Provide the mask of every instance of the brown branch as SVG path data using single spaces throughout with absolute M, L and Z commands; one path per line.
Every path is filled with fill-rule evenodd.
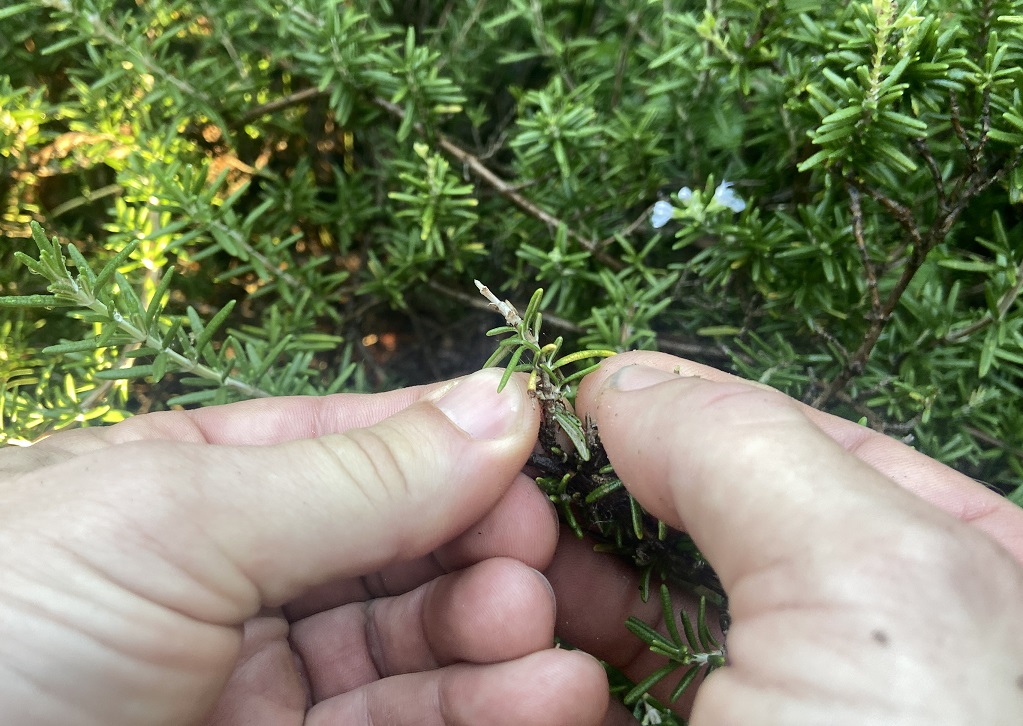
M 882 206 L 894 217 L 906 233 L 912 244 L 909 246 L 919 246 L 923 240 L 911 210 L 906 206 L 857 179 L 850 179 L 851 183 L 860 191 L 865 193 Z
M 638 22 L 636 18 L 630 15 L 626 35 L 620 46 L 618 59 L 616 65 L 612 95 L 610 101 L 609 108 L 613 110 L 618 107 L 622 92 L 624 77 L 630 54 L 637 31 Z
M 1004 440 L 994 436 L 973 426 L 967 426 L 963 429 L 969 434 L 979 441 L 989 444 L 1018 458 L 1023 458 L 1023 449 L 1020 448 Z M 1017 485 L 1014 482 L 1013 486 Z
M 870 258 L 864 235 L 864 223 L 859 191 L 847 181 L 846 186 L 849 197 L 852 214 L 854 236 L 859 250 L 867 279 L 867 286 L 871 301 L 871 317 L 876 318 L 881 316 L 882 308 L 878 288 L 876 269 Z
M 934 185 L 938 195 L 939 211 L 943 213 L 947 210 L 948 204 L 948 199 L 941 170 L 928 145 L 925 139 L 915 139 L 914 144 L 921 156 L 924 160 L 931 174 Z
M 957 94 L 953 91 L 949 94 L 950 106 L 950 121 L 953 129 L 957 137 L 967 152 L 969 160 L 969 178 L 971 178 L 980 172 L 979 161 L 979 149 L 972 144 L 961 121 L 961 111 Z
M 314 87 L 310 87 L 271 101 L 250 110 L 239 119 L 238 125 L 244 125 L 261 117 L 293 106 L 302 104 L 317 98 L 328 95 L 327 91 Z

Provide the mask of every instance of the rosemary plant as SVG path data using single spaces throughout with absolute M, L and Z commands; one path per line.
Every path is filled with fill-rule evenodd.
M 645 709 L 650 702 L 648 691 L 659 681 L 680 670 L 681 674 L 670 700 L 675 701 L 702 671 L 709 672 L 725 663 L 725 647 L 714 638 L 707 623 L 708 605 L 716 613 L 722 633 L 728 629 L 727 600 L 717 577 L 690 538 L 647 513 L 624 487 L 602 446 L 595 422 L 581 419 L 572 411 L 573 384 L 599 366 L 591 360 L 615 355 L 613 350 L 587 349 L 562 355 L 562 336 L 546 344 L 541 342 L 543 289 L 535 291 L 523 315 L 508 301 L 501 300 L 479 281 L 475 283 L 492 308 L 504 317 L 506 324 L 489 330 L 488 336 L 505 336 L 485 366 L 495 365 L 508 358 L 500 384 L 502 388 L 514 372 L 529 373 L 528 389 L 542 408 L 539 438 L 543 453 L 533 453 L 529 461 L 536 474 L 536 483 L 557 507 L 561 518 L 579 538 L 592 537 L 597 550 L 628 558 L 641 572 L 642 600 L 647 601 L 653 586 L 660 594 L 667 636 L 633 617 L 625 625 L 655 652 L 666 657 L 668 662 L 622 695 L 624 704 Z M 688 615 L 673 605 L 669 585 L 682 588 L 697 596 L 699 604 L 695 629 Z M 685 639 L 681 636 L 676 624 L 676 611 L 681 619 Z M 585 361 L 589 364 L 567 373 L 569 366 Z
M 571 411 L 573 385 L 600 354 L 639 348 L 663 350 L 771 385 L 814 407 L 895 436 L 1023 504 L 1023 196 L 1023 0 L 821 2 L 694 2 L 511 0 L 505 3 L 343 2 L 336 0 L 166 0 L 7 0 L 0 16 L 0 445 L 24 444 L 63 427 L 109 423 L 140 412 L 259 396 L 379 390 L 463 374 L 485 360 L 486 301 L 464 292 L 465 277 L 494 274 L 523 314 L 510 319 L 503 304 L 500 354 L 531 375 L 544 416 L 543 453 L 533 460 L 538 479 L 571 527 L 637 563 L 654 595 L 662 581 L 702 594 L 710 617 L 723 608 L 718 584 L 688 539 L 643 513 L 614 476 L 593 427 Z M 653 724 L 661 711 L 639 696 L 636 716 Z

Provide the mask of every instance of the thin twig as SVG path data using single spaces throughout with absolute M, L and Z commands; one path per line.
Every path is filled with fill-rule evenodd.
M 731 361 L 731 356 L 720 348 L 682 340 L 673 336 L 657 335 L 657 345 L 660 350 L 699 361 Z M 434 280 L 426 280 L 427 286 L 445 296 L 478 310 L 493 311 L 492 303 L 488 303 L 477 296 L 471 295 L 454 290 Z M 587 332 L 584 328 L 565 318 L 545 312 L 543 319 L 544 325 L 552 327 L 573 335 L 581 335 Z
M 430 279 L 426 281 L 428 287 L 454 300 L 480 310 L 487 311 L 493 311 L 492 304 L 485 302 L 477 296 L 466 294 L 449 288 L 434 280 Z M 568 320 L 559 316 L 554 315 L 544 312 L 543 324 L 552 326 L 573 334 L 581 334 L 585 332 L 583 328 Z
M 850 206 L 852 214 L 854 238 L 859 249 L 867 280 L 867 287 L 871 302 L 871 316 L 875 318 L 881 315 L 882 307 L 878 289 L 878 281 L 875 267 L 870 258 L 864 235 L 864 223 L 859 191 L 847 181 L 846 186 L 850 201 Z
M 628 18 L 628 28 L 625 37 L 621 43 L 619 51 L 619 56 L 616 65 L 612 95 L 610 101 L 609 108 L 613 109 L 617 108 L 621 95 L 625 73 L 631 53 L 632 45 L 636 35 L 638 22 L 638 18 L 630 14 Z
M 653 205 L 651 205 L 643 210 L 643 211 L 635 220 L 622 230 L 598 241 L 595 246 L 601 249 L 615 241 L 617 235 L 626 236 L 630 235 L 642 226 L 648 222 Z
M 953 130 L 968 154 L 970 173 L 970 178 L 979 172 L 979 156 L 976 149 L 970 140 L 961 122 L 961 110 L 959 105 L 958 96 L 955 91 L 951 91 L 949 96 L 950 104 L 950 120 Z
M 922 241 L 921 235 L 912 212 L 908 207 L 877 190 L 858 179 L 850 179 L 851 183 L 859 190 L 865 193 L 888 210 L 904 230 L 911 241 L 911 246 L 919 246 Z
M 328 95 L 328 91 L 314 87 L 310 87 L 268 102 L 250 110 L 240 118 L 238 125 L 244 125 L 265 115 L 271 114 L 290 107 L 308 102 L 316 98 Z
M 914 145 L 927 165 L 930 171 L 934 185 L 938 195 L 939 210 L 943 213 L 947 210 L 948 204 L 948 200 L 944 184 L 944 180 L 940 168 L 929 147 L 925 139 L 915 139 Z
M 1004 293 L 997 305 L 997 317 L 989 310 L 977 321 L 959 330 L 951 331 L 945 335 L 941 342 L 956 344 L 968 338 L 991 324 L 997 320 L 1001 320 L 1023 292 L 1023 262 L 1016 269 L 1016 284 Z

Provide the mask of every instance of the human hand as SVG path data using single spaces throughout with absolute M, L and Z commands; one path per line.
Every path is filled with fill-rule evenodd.
M 683 697 L 679 712 L 691 712 L 691 726 L 714 724 L 1019 724 L 1023 717 L 1023 511 L 965 476 L 864 427 L 810 409 L 766 388 L 665 354 L 639 352 L 612 357 L 582 383 L 576 402 L 581 414 L 593 417 L 616 472 L 644 507 L 676 528 L 687 530 L 716 570 L 730 598 L 731 626 L 727 636 L 728 663 Z M 657 624 L 660 603 L 639 601 L 637 575 L 618 559 L 593 553 L 591 545 L 564 536 L 548 575 L 558 596 L 558 634 L 575 645 L 616 664 L 637 682 L 665 662 L 621 626 L 629 614 Z M 624 709 L 617 709 L 605 724 L 634 723 Z M 653 693 L 664 699 L 675 683 L 665 681 Z
M 270 399 L 191 411 L 145 415 L 111 427 L 60 433 L 26 449 L 4 451 L 0 459 L 0 709 L 5 724 L 319 724 L 589 724 L 599 722 L 607 704 L 607 685 L 600 665 L 584 654 L 550 649 L 555 618 L 552 593 L 538 572 L 550 561 L 557 537 L 556 520 L 540 491 L 519 472 L 535 440 L 539 412 L 527 399 L 523 382 L 514 378 L 501 396 L 496 393 L 500 372 L 486 371 L 457 383 L 370 396 Z

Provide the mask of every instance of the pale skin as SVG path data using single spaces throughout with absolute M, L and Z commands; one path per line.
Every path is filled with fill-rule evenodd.
M 11 723 L 68 724 L 628 724 L 631 716 L 608 701 L 603 669 L 586 654 L 549 648 L 555 632 L 638 678 L 660 664 L 620 625 L 629 614 L 655 620 L 658 605 L 639 601 L 632 571 L 567 535 L 560 538 L 550 505 L 521 471 L 535 440 L 539 416 L 519 379 L 498 397 L 494 371 L 457 382 L 376 395 L 270 400 L 139 417 L 116 426 L 57 434 L 30 448 L 0 452 L 0 705 Z M 611 359 L 582 384 L 577 407 L 595 418 L 612 461 L 632 492 L 656 515 L 690 532 L 718 572 L 730 596 L 729 664 L 701 685 L 691 706 L 694 724 L 1018 723 L 1023 712 L 1023 512 L 967 478 L 865 428 L 809 410 L 779 394 L 669 356 L 636 352 Z

